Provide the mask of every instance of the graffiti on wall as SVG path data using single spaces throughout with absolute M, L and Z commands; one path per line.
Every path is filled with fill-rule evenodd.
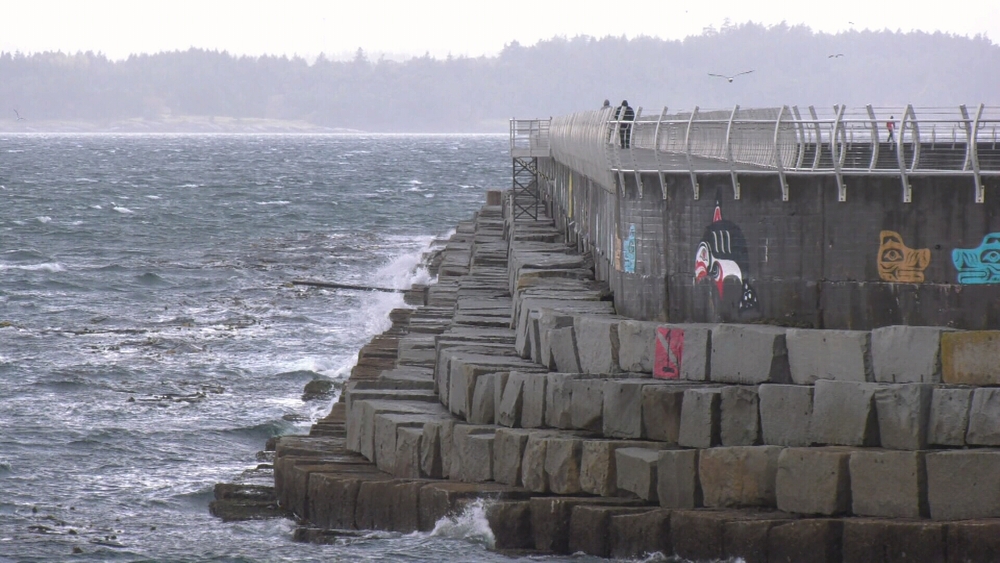
M 740 228 L 735 223 L 722 219 L 721 206 L 717 198 L 712 223 L 706 228 L 697 249 L 695 259 L 695 284 L 707 279 L 716 285 L 720 299 L 724 297 L 724 287 L 726 279 L 734 279 L 741 284 L 742 294 L 738 304 L 741 312 L 757 307 L 756 291 L 751 286 L 749 278 L 749 256 L 746 240 Z
M 896 231 L 883 230 L 880 234 L 880 243 L 877 260 L 879 277 L 882 281 L 905 283 L 922 283 L 924 279 L 924 271 L 930 263 L 931 254 L 929 249 L 911 249 L 904 244 L 901 235 Z
M 657 378 L 666 379 L 680 379 L 684 345 L 684 330 L 680 329 L 664 327 L 656 327 L 656 335 L 653 376 Z
M 626 273 L 635 273 L 636 255 L 636 244 L 635 225 L 630 223 L 629 232 L 626 239 L 622 242 L 623 250 L 623 268 Z
M 995 232 L 986 235 L 978 247 L 967 249 L 955 248 L 952 252 L 952 259 L 957 272 L 957 281 L 961 284 L 995 284 L 1000 283 L 1000 232 Z

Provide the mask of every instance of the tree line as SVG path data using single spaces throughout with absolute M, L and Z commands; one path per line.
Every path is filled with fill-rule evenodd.
M 818 33 L 805 26 L 728 24 L 679 41 L 645 37 L 556 37 L 527 47 L 512 41 L 497 56 L 433 58 L 427 55 L 402 61 L 372 59 L 360 48 L 352 60 L 268 56 L 250 57 L 200 49 L 137 55 L 116 62 L 94 52 L 0 53 L 0 127 L 13 128 L 14 109 L 33 122 L 85 121 L 99 128 L 125 119 L 158 121 L 167 116 L 298 121 L 321 127 L 380 132 L 505 132 L 508 118 L 546 117 L 599 107 L 605 98 L 615 105 L 624 99 L 646 111 L 704 109 L 790 105 L 914 106 L 1000 105 L 1000 47 L 984 36 L 968 37 L 937 33 L 864 30 L 832 34 Z M 753 70 L 730 81 L 709 74 L 733 75 Z

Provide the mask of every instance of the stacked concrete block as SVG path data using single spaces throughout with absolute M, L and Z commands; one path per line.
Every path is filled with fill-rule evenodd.
M 627 447 L 616 449 L 615 458 L 618 489 L 628 491 L 636 495 L 644 501 L 657 500 L 657 471 L 659 455 L 659 451 L 643 448 Z
M 813 411 L 810 428 L 811 442 L 819 444 L 857 446 L 879 446 L 877 413 L 874 402 L 875 392 L 879 385 L 872 383 L 843 382 L 828 380 L 818 380 L 814 387 Z
M 671 541 L 671 510 L 643 510 L 635 509 L 634 513 L 622 511 L 611 516 L 609 531 L 609 556 L 618 559 L 629 559 L 634 560 L 648 558 L 650 554 L 660 553 L 665 555 L 673 552 Z
M 489 426 L 459 424 L 454 427 L 452 434 L 452 445 L 449 475 L 450 479 L 466 482 L 478 482 L 489 481 L 493 479 L 493 450 L 496 428 Z
M 792 513 L 816 515 L 832 515 L 849 513 L 851 506 L 851 486 L 849 468 L 850 457 L 854 450 L 850 448 L 830 447 L 815 447 L 811 448 L 784 448 L 778 458 L 778 467 L 776 477 L 776 501 L 778 510 Z
M 560 437 L 552 436 L 547 442 L 544 463 L 544 472 L 548 479 L 548 490 L 553 493 L 567 495 L 581 493 L 580 474 L 581 470 L 582 440 L 574 437 Z
M 422 477 L 421 468 L 420 443 L 423 431 L 422 425 L 418 427 L 399 427 L 397 433 L 395 459 L 392 473 L 394 477 L 414 479 Z
M 842 381 L 874 381 L 870 339 L 872 335 L 867 331 L 808 329 L 787 329 L 786 340 L 791 379 L 795 384 L 808 385 L 820 379 L 828 379 Z
M 713 508 L 723 508 L 753 506 L 773 507 L 776 503 L 775 486 L 779 455 L 783 448 L 776 446 L 737 446 L 712 448 L 701 451 L 698 457 L 698 474 L 703 496 L 704 507 Z
M 619 372 L 619 347 L 618 324 L 623 320 L 619 317 L 603 315 L 591 315 L 581 314 L 574 318 L 574 329 L 581 372 L 587 374 L 607 374 Z
M 805 447 L 811 444 L 810 426 L 813 413 L 813 395 L 815 389 L 811 386 L 774 384 L 765 384 L 758 387 L 760 421 L 763 444 L 796 447 Z
M 522 391 L 522 404 L 521 411 L 520 426 L 526 428 L 539 428 L 544 426 L 545 422 L 545 409 L 546 387 L 548 379 L 545 375 L 536 373 L 527 375 L 523 382 Z
M 610 440 L 583 440 L 581 448 L 581 465 L 580 480 L 581 490 L 586 493 L 602 496 L 614 496 L 617 492 L 617 469 L 615 453 L 619 448 L 628 447 L 633 447 L 638 444 L 633 441 L 622 440 L 618 441 Z
M 1000 505 L 997 501 L 1000 496 L 1000 451 L 993 449 L 979 449 L 977 450 L 955 450 L 929 453 L 925 456 L 927 473 L 928 504 L 931 518 L 941 520 L 957 520 L 1000 517 Z
M 964 331 L 946 332 L 941 335 L 942 380 L 946 383 L 979 386 L 1000 385 L 1000 331 Z
M 569 372 L 576 373 L 581 372 L 581 365 L 578 352 L 578 346 L 575 331 L 573 326 L 552 329 L 548 332 L 548 336 L 550 344 L 550 369 L 561 372 Z
M 965 442 L 970 445 L 977 445 L 996 446 L 1000 445 L 1000 388 L 976 388 L 973 394 L 969 416 L 968 429 Z
M 922 521 L 899 521 L 858 518 L 853 518 L 843 521 L 843 561 L 863 563 L 882 561 L 920 561 L 933 562 L 956 561 L 980 561 L 993 560 L 997 558 L 973 558 L 963 557 L 953 552 L 952 547 L 946 540 L 947 534 L 946 525 L 938 522 Z
M 854 515 L 899 518 L 920 518 L 929 516 L 927 501 L 926 472 L 923 452 L 866 449 L 856 451 L 851 454 L 849 464 L 852 505 Z
M 523 395 L 525 380 L 533 375 L 521 372 L 514 371 L 509 373 L 502 390 L 500 403 L 495 412 L 496 424 L 508 427 L 516 427 L 520 426 L 524 399 Z
M 791 383 L 784 328 L 759 325 L 718 325 L 712 330 L 711 341 L 710 377 L 713 382 L 744 384 L 777 383 Z
M 894 449 L 919 450 L 927 448 L 927 429 L 932 393 L 932 385 L 919 384 L 900 384 L 886 385 L 877 389 L 874 398 L 877 412 L 880 440 L 882 447 Z
M 933 388 L 928 425 L 928 443 L 933 446 L 954 446 L 961 447 L 966 444 L 966 435 L 969 422 L 970 409 L 974 389 L 968 388 Z
M 521 486 L 522 459 L 529 435 L 535 431 L 524 429 L 499 428 L 495 434 L 493 449 L 493 470 L 494 480 L 499 483 L 514 486 Z
M 661 450 L 658 455 L 657 470 L 658 474 L 657 483 L 659 505 L 665 508 L 691 509 L 703 506 L 703 495 L 699 479 L 699 449 L 687 449 L 685 450 Z
M 604 382 L 603 399 L 603 415 L 602 420 L 603 436 L 610 438 L 627 438 L 636 439 L 643 438 L 643 429 L 641 409 L 642 405 L 642 395 L 644 387 L 657 383 L 651 379 L 611 379 Z
M 432 478 L 447 478 L 449 474 L 451 461 L 451 453 L 453 441 L 453 430 L 456 423 L 454 419 L 450 418 L 428 422 L 423 425 L 420 443 L 420 463 L 422 475 Z
M 573 316 L 555 309 L 547 308 L 541 308 L 539 311 L 538 330 L 539 338 L 539 352 L 540 356 L 537 361 L 551 370 L 556 369 L 553 351 L 552 331 L 559 329 L 570 328 L 573 326 Z
M 607 558 L 611 553 L 612 533 L 610 528 L 612 516 L 637 513 L 649 511 L 649 507 L 631 507 L 588 505 L 578 505 L 572 508 L 570 519 L 569 549 L 570 553 L 582 553 Z
M 509 372 L 499 372 L 493 375 L 493 395 L 492 399 L 493 405 L 493 419 L 487 424 L 499 424 L 499 414 L 501 410 L 503 398 L 503 393 L 509 378 Z
M 551 373 L 544 375 L 547 379 L 545 390 L 545 407 L 544 416 L 545 426 L 553 428 L 568 429 L 572 427 L 571 420 L 571 407 L 572 389 L 569 383 L 578 376 L 574 374 L 556 373 Z
M 450 362 L 449 375 L 449 389 L 447 406 L 452 413 L 459 417 L 467 420 L 470 415 L 477 379 L 482 375 L 500 372 L 509 372 L 513 370 L 532 372 L 542 371 L 540 367 L 520 358 L 479 354 L 463 353 L 459 352 L 452 355 Z
M 668 329 L 683 331 L 683 344 L 682 357 L 680 363 L 680 379 L 690 381 L 707 382 L 710 378 L 712 351 L 712 329 L 718 325 L 696 324 L 669 324 L 661 326 Z M 657 378 L 663 374 L 654 374 Z
M 373 450 L 373 460 L 379 469 L 388 473 L 394 473 L 396 462 L 395 458 L 397 449 L 398 430 L 402 428 L 416 428 L 421 430 L 425 423 L 440 419 L 442 417 L 435 415 L 386 412 L 375 414 L 374 419 Z
M 722 388 L 720 402 L 720 438 L 722 446 L 752 446 L 760 443 L 759 401 L 757 386 L 727 386 Z
M 600 433 L 603 429 L 604 380 L 599 378 L 587 378 L 585 379 L 572 379 L 567 382 L 571 395 L 570 412 L 570 428 Z
M 475 424 L 489 424 L 491 425 L 495 423 L 495 400 L 497 381 L 501 375 L 506 376 L 509 374 L 505 373 L 497 373 L 485 374 L 476 379 L 475 388 L 468 418 L 469 422 Z
M 545 463 L 549 434 L 541 432 L 534 432 L 529 435 L 525 444 L 521 467 L 521 483 L 524 488 L 535 493 L 548 493 L 549 476 L 545 471 Z
M 709 448 L 720 444 L 720 420 L 721 388 L 696 388 L 685 390 L 682 402 L 680 428 L 677 441 L 680 446 L 695 448 Z
M 937 383 L 941 381 L 941 341 L 942 333 L 948 330 L 940 327 L 928 327 L 896 325 L 878 328 L 871 331 L 873 369 L 875 381 L 887 383 Z
M 660 324 L 655 322 L 632 320 L 622 320 L 618 326 L 619 350 L 619 367 L 623 372 L 644 373 L 653 373 L 656 329 Z
M 688 387 L 684 385 L 650 385 L 642 388 L 642 401 L 641 410 L 643 434 L 647 439 L 676 444 L 679 439 L 684 392 Z

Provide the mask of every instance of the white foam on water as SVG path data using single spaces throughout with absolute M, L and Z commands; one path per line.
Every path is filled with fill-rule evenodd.
M 65 271 L 65 267 L 56 261 L 52 263 L 47 263 L 27 265 L 11 264 L 0 263 L 0 271 L 7 270 L 40 271 L 51 272 L 61 272 Z
M 427 193 L 429 194 L 424 194 L 424 197 L 427 198 L 434 198 L 435 196 L 435 194 L 431 193 Z
M 276 205 L 287 205 L 292 202 L 285 200 L 278 200 L 276 201 L 264 201 L 256 202 L 257 205 L 265 206 Z
M 456 516 L 447 516 L 439 520 L 430 534 L 431 537 L 443 537 L 480 543 L 492 549 L 495 545 L 495 537 L 489 525 L 486 515 L 487 501 L 483 499 L 477 499 Z
M 112 209 L 117 212 L 119 213 L 126 214 L 134 214 L 134 211 L 128 208 L 123 206 L 119 206 L 115 205 Z
M 51 217 L 47 216 L 40 216 L 35 219 L 40 223 L 46 224 L 47 223 L 51 222 Z
M 89 206 L 92 209 L 100 210 L 104 208 L 100 205 L 98 204 L 94 204 Z
M 148 199 L 157 200 L 161 199 L 161 196 L 155 195 L 148 195 L 146 196 Z

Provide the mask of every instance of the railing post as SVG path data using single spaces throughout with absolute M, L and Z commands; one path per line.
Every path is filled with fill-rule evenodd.
M 639 199 L 642 199 L 643 189 L 641 174 L 635 155 L 635 151 L 633 137 L 636 130 L 636 125 L 642 112 L 642 106 L 636 108 L 633 119 L 628 129 L 627 138 L 629 153 L 639 195 Z
M 805 153 L 806 135 L 801 115 L 797 106 L 793 106 L 792 109 L 795 120 L 798 139 L 798 143 L 796 159 L 794 168 L 798 169 L 802 168 Z
M 659 138 L 662 122 L 667 112 L 667 106 L 664 106 L 658 118 L 654 135 L 653 145 L 655 160 L 656 160 L 658 177 L 660 183 L 662 199 L 667 200 L 667 187 L 664 170 L 660 157 L 660 153 Z
M 693 190 L 693 199 L 697 201 L 700 197 L 700 190 L 696 175 L 691 153 L 691 135 L 694 121 L 699 111 L 699 107 L 695 106 L 689 119 L 685 137 L 685 154 L 690 174 L 690 178 Z
M 869 171 L 874 170 L 877 164 L 879 153 L 880 144 L 879 140 L 878 123 L 872 106 L 870 104 L 866 106 L 871 125 L 871 132 L 872 154 L 869 167 Z
M 835 177 L 837 182 L 838 190 L 838 201 L 843 202 L 847 200 L 846 187 L 843 180 L 842 171 L 841 155 L 838 149 L 838 137 L 841 132 L 843 115 L 846 107 L 842 105 L 835 106 L 836 110 L 836 114 L 831 141 L 831 151 Z
M 975 185 L 975 199 L 976 203 L 983 203 L 985 198 L 984 195 L 984 187 L 982 183 L 978 153 L 978 130 L 980 125 L 980 121 L 984 110 L 984 104 L 980 103 L 976 116 L 967 135 L 967 149 L 966 162 L 971 165 L 973 173 Z M 968 124 L 967 111 L 963 105 L 962 110 Z
M 785 114 L 788 110 L 788 106 L 781 106 L 774 128 L 773 147 L 774 165 L 777 169 L 782 192 L 782 201 L 789 201 L 789 190 L 787 180 L 785 176 L 783 164 L 781 160 L 781 155 L 779 141 L 779 137 L 782 119 Z
M 903 151 L 905 144 L 903 140 L 905 133 L 907 121 L 911 118 L 912 106 L 908 105 L 904 111 L 899 130 L 899 134 L 895 140 L 896 144 L 896 152 L 897 162 L 899 167 L 903 191 L 903 203 L 912 203 L 912 192 L 908 177 L 907 165 Z
M 816 148 L 814 154 L 812 169 L 815 171 L 819 166 L 822 149 L 822 132 L 818 117 L 814 106 L 809 106 L 810 115 L 816 132 Z
M 738 103 L 734 108 L 732 112 L 728 123 L 726 137 L 725 141 L 734 193 L 734 200 L 740 200 L 740 186 L 735 168 L 735 164 L 733 156 L 731 135 L 732 133 L 733 123 L 739 109 Z

